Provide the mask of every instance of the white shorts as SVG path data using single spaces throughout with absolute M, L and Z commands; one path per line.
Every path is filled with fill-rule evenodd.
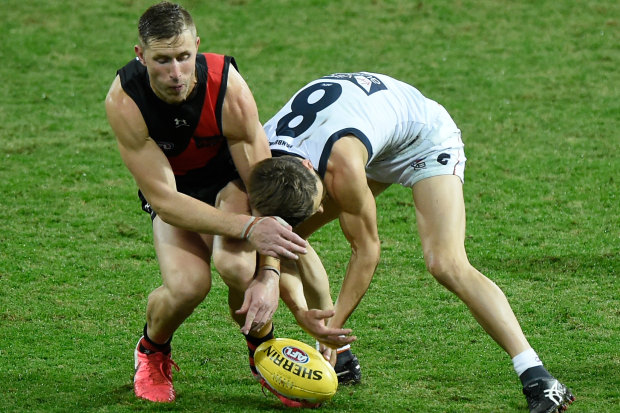
M 460 130 L 456 129 L 451 131 L 446 137 L 427 140 L 418 146 L 412 147 L 410 151 L 404 151 L 393 157 L 381 161 L 366 170 L 367 177 L 378 182 L 389 183 L 398 183 L 406 187 L 411 187 L 420 180 L 439 175 L 457 175 L 464 183 L 464 172 L 466 160 L 464 149 L 464 144 L 461 138 Z

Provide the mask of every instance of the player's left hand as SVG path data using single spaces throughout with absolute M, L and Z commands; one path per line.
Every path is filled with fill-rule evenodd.
M 244 295 L 244 301 L 240 309 L 235 312 L 237 314 L 246 314 L 245 323 L 241 328 L 241 332 L 247 335 L 250 331 L 257 332 L 269 322 L 277 309 L 279 300 L 279 276 L 270 270 L 264 270 L 259 272 L 246 291 Z
M 320 342 L 331 348 L 338 348 L 351 343 L 358 338 L 355 336 L 351 336 L 352 330 L 348 329 L 327 327 L 325 320 L 330 318 L 335 314 L 335 310 L 326 310 L 312 309 L 301 311 L 296 315 L 298 323 L 303 329 Z

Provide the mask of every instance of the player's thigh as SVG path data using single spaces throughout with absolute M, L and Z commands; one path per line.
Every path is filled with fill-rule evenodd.
M 439 175 L 417 181 L 412 190 L 415 207 L 417 224 L 425 256 L 428 262 L 428 255 L 464 254 L 465 222 L 465 210 L 461 178 L 454 175 Z
M 370 189 L 374 197 L 376 198 L 383 192 L 392 184 L 390 183 L 379 182 L 368 178 L 367 180 L 368 186 Z
M 214 265 L 227 285 L 240 289 L 245 289 L 244 287 L 251 282 L 254 272 L 256 263 L 256 252 L 253 248 L 250 243 L 244 240 L 220 236 L 213 236 L 213 259 Z M 216 202 L 216 207 L 224 211 L 240 214 L 251 215 L 251 210 L 248 198 L 241 181 L 233 181 L 219 192 Z
M 156 217 L 153 222 L 154 243 L 159 263 L 164 286 L 175 294 L 184 295 L 205 295 L 211 287 L 211 275 L 210 264 L 211 254 L 210 245 L 212 237 L 185 230 L 163 222 L 160 218 Z

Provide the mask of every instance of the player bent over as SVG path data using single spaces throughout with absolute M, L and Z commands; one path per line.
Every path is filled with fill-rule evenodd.
M 282 403 L 289 407 L 316 407 L 320 404 L 288 399 L 271 388 L 259 374 L 254 364 L 254 352 L 259 345 L 268 340 L 274 338 L 274 327 L 269 316 L 261 320 L 254 318 L 254 323 L 248 324 L 245 317 L 244 290 L 246 303 L 250 290 L 246 287 L 252 283 L 257 270 L 268 270 L 280 277 L 280 294 L 287 304 L 294 302 L 297 307 L 291 308 L 300 326 L 318 340 L 334 348 L 350 343 L 357 338 L 350 335 L 351 329 L 327 327 L 324 320 L 334 315 L 329 293 L 325 296 L 323 282 L 328 280 L 326 276 L 313 286 L 307 289 L 308 295 L 318 288 L 322 301 L 320 305 L 313 305 L 310 310 L 305 301 L 300 277 L 289 269 L 293 260 L 259 256 L 257 261 L 255 248 L 243 240 L 215 235 L 213 247 L 213 262 L 222 278 L 229 287 L 229 306 L 233 319 L 242 326 L 241 331 L 245 336 L 249 355 L 249 364 L 253 377 L 279 398 Z M 228 185 L 218 194 L 217 207 L 223 211 L 240 214 L 249 214 L 250 207 L 247 195 L 239 181 Z M 307 245 L 306 262 L 322 267 L 320 260 L 310 245 Z M 297 297 L 293 301 L 288 297 Z M 327 360 L 330 353 L 326 351 Z
M 265 160 L 257 165 L 250 178 L 249 193 L 252 206 L 262 215 L 279 215 L 294 226 L 297 233 L 306 238 L 323 225 L 337 218 L 352 252 L 335 306 L 335 314 L 328 322 L 328 326 L 339 328 L 343 326 L 366 292 L 379 262 L 380 249 L 375 198 L 393 182 L 412 189 L 417 224 L 427 268 L 436 280 L 462 300 L 482 327 L 512 358 L 514 368 L 520 379 L 531 412 L 552 412 L 564 410 L 574 399 L 572 392 L 550 375 L 526 339 L 505 296 L 498 286 L 470 264 L 465 249 L 465 211 L 462 187 L 466 160 L 460 131 L 444 108 L 436 102 L 427 98 L 412 86 L 381 74 L 361 72 L 357 73 L 336 73 L 311 82 L 298 91 L 275 116 L 264 125 L 273 155 L 290 155 Z M 308 198 L 308 189 L 317 186 L 320 181 L 327 191 L 323 203 L 323 212 L 306 219 L 297 203 Z M 300 257 L 297 267 L 302 268 L 305 257 Z M 310 199 L 306 205 L 317 205 L 318 201 Z

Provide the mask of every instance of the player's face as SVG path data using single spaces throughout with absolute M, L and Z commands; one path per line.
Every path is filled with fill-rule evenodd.
M 302 159 L 302 164 L 308 169 L 313 172 L 316 179 L 317 190 L 317 194 L 314 198 L 313 210 L 313 214 L 323 212 L 323 207 L 322 202 L 326 195 L 326 189 L 323 182 L 319 176 L 314 169 L 311 162 L 307 159 Z
M 151 86 L 155 94 L 166 103 L 175 104 L 183 102 L 189 95 L 193 89 L 196 82 L 195 68 L 196 56 L 200 40 L 188 28 L 179 36 L 171 39 L 153 40 L 145 47 L 136 46 L 136 53 L 141 62 L 146 66 Z
M 317 190 L 318 188 L 317 194 L 314 199 L 314 203 L 313 214 L 318 212 L 321 213 L 323 212 L 323 207 L 322 202 L 326 195 L 326 189 L 322 181 L 316 172 L 315 173 L 315 174 L 317 182 Z

